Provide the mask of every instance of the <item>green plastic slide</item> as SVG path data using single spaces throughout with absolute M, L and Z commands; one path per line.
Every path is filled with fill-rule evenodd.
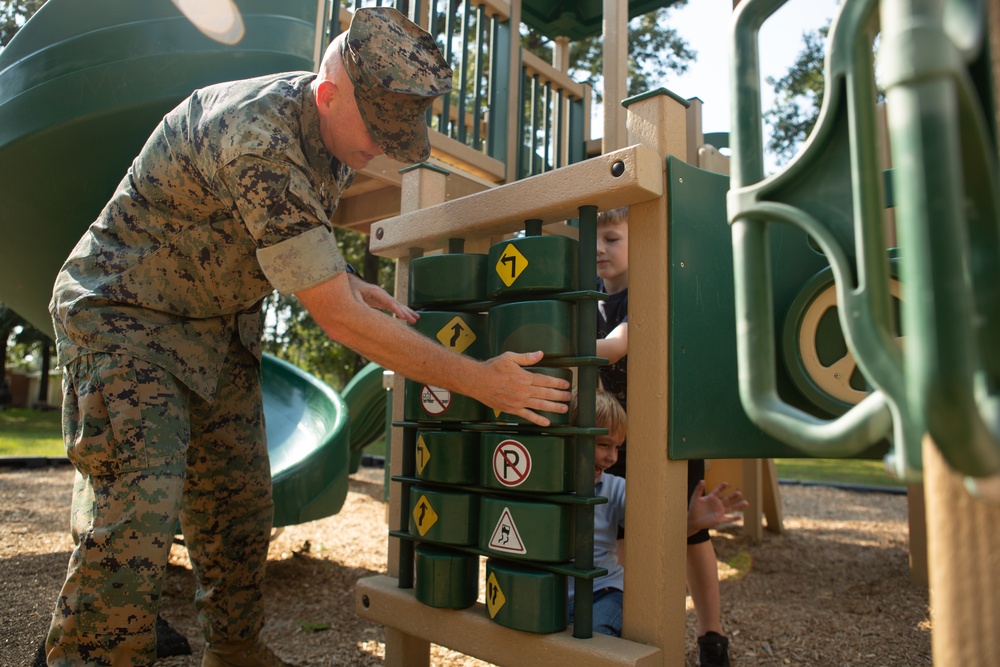
M 94 220 L 162 115 L 196 88 L 221 81 L 292 70 L 312 70 L 318 0 L 236 0 L 238 29 L 210 39 L 168 0 L 50 0 L 26 23 L 0 56 L 0 299 L 39 329 L 52 332 L 47 308 L 56 272 L 85 229 Z M 299 523 L 331 515 L 339 510 L 346 496 L 349 453 L 348 411 L 343 400 L 319 380 L 277 358 L 265 357 L 262 368 L 264 401 L 275 494 L 275 526 Z

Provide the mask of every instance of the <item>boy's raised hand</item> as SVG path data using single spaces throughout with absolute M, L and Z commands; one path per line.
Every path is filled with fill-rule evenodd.
M 704 494 L 705 481 L 701 480 L 693 493 L 690 501 L 687 521 L 689 537 L 701 530 L 715 527 L 719 525 L 733 521 L 737 518 L 736 513 L 745 509 L 749 503 L 742 497 L 742 493 L 738 490 L 726 494 L 729 484 L 724 482 L 707 494 Z

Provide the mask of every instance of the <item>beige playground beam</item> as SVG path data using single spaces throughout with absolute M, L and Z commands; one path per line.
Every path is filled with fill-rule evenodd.
M 553 223 L 577 216 L 579 206 L 594 205 L 602 210 L 629 205 L 633 239 L 630 261 L 648 277 L 630 289 L 636 315 L 631 320 L 637 358 L 630 371 L 630 387 L 644 387 L 631 396 L 630 436 L 647 445 L 633 453 L 635 471 L 629 479 L 624 639 L 596 635 L 590 639 L 573 639 L 571 631 L 542 635 L 511 630 L 490 621 L 481 602 L 464 611 L 434 609 L 417 602 L 413 589 L 399 589 L 396 576 L 382 575 L 359 580 L 356 589 L 356 613 L 386 627 L 386 666 L 415 667 L 429 664 L 429 646 L 432 642 L 495 664 L 516 667 L 571 665 L 578 667 L 640 666 L 679 667 L 684 664 L 685 610 L 686 462 L 666 458 L 668 301 L 666 257 L 666 155 L 687 156 L 685 105 L 664 94 L 633 103 L 628 110 L 631 146 L 590 160 L 442 204 L 442 174 L 424 168 L 404 175 L 404 186 L 412 198 L 402 215 L 373 225 L 370 243 L 374 254 L 397 258 L 397 296 L 405 298 L 409 256 L 442 248 L 450 237 L 474 239 L 519 232 L 528 218 Z M 398 483 L 390 485 L 390 528 L 398 529 L 401 503 Z M 394 429 L 390 454 L 391 466 L 398 466 L 403 456 L 400 429 Z M 390 540 L 389 573 L 399 572 L 399 540 Z M 394 420 L 402 419 L 402 401 L 394 401 Z M 402 383 L 398 379 L 395 388 L 402 397 Z

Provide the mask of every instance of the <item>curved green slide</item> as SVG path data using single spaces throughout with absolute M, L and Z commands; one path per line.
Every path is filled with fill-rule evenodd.
M 41 330 L 52 332 L 47 308 L 56 272 L 82 233 L 95 218 L 162 116 L 198 86 L 281 71 L 312 70 L 318 0 L 238 0 L 234 3 L 176 3 L 166 0 L 48 0 L 0 54 L 0 300 Z M 262 368 L 264 401 L 275 494 L 275 526 L 288 525 L 328 516 L 339 510 L 346 495 L 351 431 L 345 402 L 323 383 L 292 365 L 266 356 Z M 240 13 L 215 40 L 199 30 L 177 7 L 223 7 L 234 4 Z M 208 16 L 208 25 L 219 25 L 219 14 Z

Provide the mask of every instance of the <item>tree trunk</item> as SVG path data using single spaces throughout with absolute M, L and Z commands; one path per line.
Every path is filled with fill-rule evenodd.
M 39 385 L 38 402 L 43 407 L 48 405 L 49 381 L 49 377 L 51 366 L 51 359 L 52 345 L 47 339 L 41 341 L 41 372 Z
M 6 379 L 6 365 L 7 343 L 7 335 L 0 335 L 0 410 L 9 406 L 12 400 L 12 396 L 9 389 Z

